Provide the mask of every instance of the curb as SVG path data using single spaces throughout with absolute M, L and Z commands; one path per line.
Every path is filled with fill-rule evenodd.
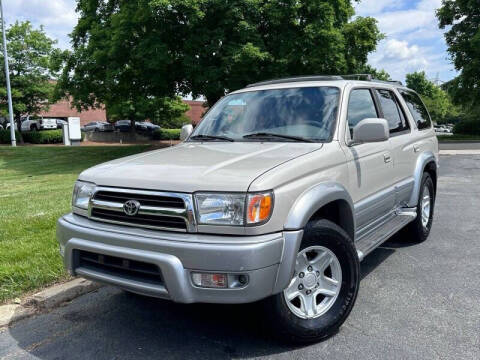
M 440 150 L 439 153 L 441 155 L 480 155 L 480 149 L 466 149 L 462 150 Z
M 11 325 L 15 322 L 30 316 L 36 313 L 48 311 L 76 298 L 83 295 L 96 290 L 103 285 L 81 278 L 77 278 L 68 282 L 52 286 L 41 291 L 24 299 L 21 304 L 9 304 L 0 306 L 0 328 Z

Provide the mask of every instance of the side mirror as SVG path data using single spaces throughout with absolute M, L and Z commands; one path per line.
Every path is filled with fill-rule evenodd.
M 191 124 L 187 124 L 187 125 L 182 126 L 180 135 L 180 139 L 181 141 L 185 141 L 190 135 L 193 131 L 193 127 Z
M 367 118 L 360 121 L 353 129 L 353 144 L 357 144 L 373 142 L 380 142 L 385 141 L 389 139 L 389 128 L 388 123 L 385 119 L 377 118 Z

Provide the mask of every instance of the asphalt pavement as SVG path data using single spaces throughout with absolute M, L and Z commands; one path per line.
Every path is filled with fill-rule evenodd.
M 439 145 L 439 149 L 442 150 L 479 150 L 480 148 L 480 141 L 452 141 L 448 142 L 440 142 Z
M 429 239 L 423 244 L 413 245 L 398 235 L 366 257 L 361 266 L 362 278 L 358 299 L 350 317 L 335 336 L 318 344 L 295 347 L 277 341 L 262 330 L 263 312 L 267 310 L 255 304 L 231 306 L 202 304 L 184 305 L 127 294 L 109 286 L 82 297 L 51 312 L 20 321 L 8 329 L 0 330 L 0 359 L 234 359 L 266 358 L 273 359 L 480 359 L 480 155 L 442 156 L 434 223 Z

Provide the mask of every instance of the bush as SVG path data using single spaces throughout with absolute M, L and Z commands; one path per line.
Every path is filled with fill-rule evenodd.
M 152 138 L 155 140 L 178 140 L 180 139 L 180 135 L 181 129 L 158 129 L 153 132 Z
M 458 123 L 454 126 L 453 133 L 455 134 L 476 135 L 480 135 L 480 120 L 476 119 L 467 119 L 469 120 L 464 120 Z
M 10 133 L 10 129 L 6 130 L 0 130 L 0 144 L 10 144 L 11 142 Z M 15 130 L 15 134 L 17 142 L 19 141 L 19 132 Z
M 33 144 L 44 144 L 63 143 L 62 130 L 47 130 L 45 131 L 38 131 L 22 132 L 22 135 L 25 142 Z
M 0 144 L 10 144 L 11 140 L 10 139 L 10 129 L 6 130 L 0 130 Z M 17 143 L 20 136 L 20 135 L 17 130 L 16 132 L 15 130 L 15 138 L 17 139 Z

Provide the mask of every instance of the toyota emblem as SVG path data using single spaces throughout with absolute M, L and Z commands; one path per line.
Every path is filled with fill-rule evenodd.
M 140 203 L 138 201 L 134 200 L 129 200 L 124 203 L 123 208 L 124 213 L 129 216 L 135 216 L 138 212 L 140 207 Z

